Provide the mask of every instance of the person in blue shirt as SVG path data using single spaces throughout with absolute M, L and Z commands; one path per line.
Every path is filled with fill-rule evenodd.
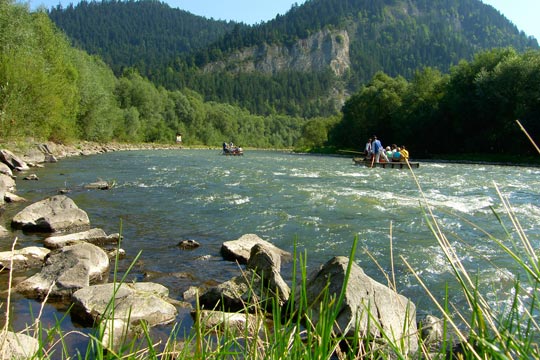
M 380 162 L 380 157 L 382 156 L 384 160 L 384 161 L 388 162 L 388 159 L 385 153 L 385 151 L 379 139 L 374 135 L 373 137 L 372 148 L 372 153 L 375 157 L 375 162 L 378 163 Z

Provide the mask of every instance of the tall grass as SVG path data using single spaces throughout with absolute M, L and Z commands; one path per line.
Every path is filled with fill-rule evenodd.
M 40 349 L 34 358 L 42 359 L 256 359 L 405 359 L 410 357 L 398 341 L 394 342 L 392 334 L 381 334 L 386 346 L 382 347 L 380 342 L 363 340 L 359 333 L 351 337 L 336 334 L 334 330 L 358 244 L 355 237 L 349 256 L 350 261 L 341 294 L 322 292 L 319 308 L 311 309 L 314 299 L 307 299 L 307 253 L 299 254 L 295 246 L 293 256 L 291 291 L 290 301 L 283 307 L 277 298 L 270 299 L 271 306 L 268 313 L 266 302 L 247 305 L 240 315 L 245 318 L 245 326 L 229 322 L 226 314 L 222 312 L 222 320 L 208 327 L 202 317 L 202 310 L 197 301 L 194 311 L 194 324 L 190 333 L 180 336 L 174 329 L 165 344 L 153 342 L 149 329 L 143 326 L 139 339 L 126 340 L 126 345 L 116 351 L 111 344 L 104 343 L 103 326 L 91 335 L 76 333 L 87 337 L 88 346 L 83 355 L 67 348 L 66 338 L 77 332 L 62 332 L 60 323 L 51 329 L 41 329 L 39 320 L 41 312 L 27 332 L 33 334 L 40 342 Z M 523 229 L 509 201 L 494 183 L 503 211 L 499 213 L 493 209 L 493 218 L 504 230 L 504 237 L 500 238 L 484 231 L 490 241 L 512 260 L 519 272 L 514 281 L 507 307 L 494 306 L 488 299 L 476 275 L 469 272 L 439 224 L 430 203 L 412 169 L 408 167 L 420 192 L 420 203 L 427 223 L 444 254 L 468 307 L 467 309 L 457 309 L 447 300 L 441 301 L 430 290 L 412 264 L 404 258 L 400 258 L 414 276 L 438 310 L 442 319 L 444 332 L 437 346 L 427 343 L 420 337 L 419 352 L 414 358 L 437 359 L 452 357 L 466 359 L 521 359 L 540 358 L 539 290 L 540 286 L 540 265 L 536 249 Z M 391 249 L 392 276 L 387 276 L 388 286 L 397 291 L 394 269 L 394 255 Z M 7 331 L 10 317 L 8 296 L 5 327 L 3 331 Z M 111 299 L 110 315 L 114 317 L 114 299 Z M 318 312 L 318 321 L 313 321 L 313 310 Z M 120 284 L 126 279 L 116 280 L 116 266 L 114 280 Z M 390 240 L 393 232 L 390 223 Z M 504 225 L 509 221 L 511 228 Z M 477 227 L 472 221 L 469 225 Z M 371 259 L 379 266 L 376 259 Z

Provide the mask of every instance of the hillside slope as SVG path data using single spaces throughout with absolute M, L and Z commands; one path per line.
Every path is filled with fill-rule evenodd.
M 48 12 L 49 17 L 71 38 L 74 44 L 92 54 L 100 55 L 118 75 L 124 67 L 136 67 L 143 73 L 151 73 L 152 69 L 161 68 L 179 56 L 205 47 L 233 29 L 237 23 L 211 20 L 181 10 L 172 8 L 166 4 L 155 0 L 133 1 L 112 1 L 94 2 L 82 1 L 75 6 L 71 5 L 65 8 L 59 5 Z
M 233 103 L 260 114 L 284 113 L 309 117 L 329 114 L 338 110 L 347 96 L 356 91 L 379 70 L 393 76 L 399 75 L 409 78 L 420 68 L 433 67 L 445 72 L 462 59 L 470 60 L 479 51 L 501 47 L 512 47 L 521 52 L 529 48 L 538 49 L 537 39 L 528 37 L 492 7 L 476 0 L 309 0 L 301 6 L 295 6 L 286 14 L 266 23 L 250 26 L 206 20 L 208 29 L 193 26 L 191 40 L 187 45 L 168 36 L 177 32 L 158 30 L 181 25 L 167 14 L 180 12 L 156 1 L 83 3 L 73 8 L 51 12 L 52 19 L 88 51 L 101 54 L 114 69 L 125 66 L 134 66 L 156 83 L 171 89 L 189 87 L 201 93 L 209 100 Z M 102 24 L 98 27 L 97 9 L 115 14 L 115 26 Z M 106 35 L 87 37 L 95 32 L 108 33 L 110 38 L 119 39 L 102 46 L 95 40 Z M 72 17 L 85 17 L 86 25 L 78 29 L 60 25 L 66 22 L 77 24 Z M 138 19 L 123 12 L 149 12 Z M 214 26 L 218 29 L 213 40 L 208 36 Z M 148 51 L 151 43 L 158 50 Z M 131 31 L 112 31 L 127 28 Z

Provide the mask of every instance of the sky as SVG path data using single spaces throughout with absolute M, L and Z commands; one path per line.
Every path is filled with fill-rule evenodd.
M 278 14 L 285 14 L 296 2 L 299 6 L 306 0 L 165 0 L 171 7 L 183 9 L 197 15 L 203 16 L 217 20 L 232 20 L 249 24 L 253 24 L 273 19 Z M 491 5 L 498 10 L 515 25 L 529 36 L 533 36 L 540 41 L 540 22 L 538 19 L 540 12 L 540 0 L 481 0 L 483 3 Z M 21 2 L 28 2 L 33 10 L 41 5 L 48 7 L 55 6 L 60 3 L 64 6 L 78 2 L 75 0 L 21 0 Z

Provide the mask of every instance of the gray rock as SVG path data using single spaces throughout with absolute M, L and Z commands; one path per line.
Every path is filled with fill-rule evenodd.
M 144 321 L 148 327 L 169 323 L 175 320 L 178 310 L 168 301 L 168 289 L 160 284 L 152 283 L 133 283 L 113 284 L 107 284 L 90 286 L 82 288 L 73 294 L 73 304 L 72 315 L 84 323 L 91 324 L 98 322 L 105 326 L 105 331 L 103 342 L 105 346 L 116 348 L 122 343 L 123 335 L 130 335 L 139 330 L 138 325 Z
M 22 179 L 25 180 L 35 180 L 35 181 L 39 180 L 39 177 L 35 174 L 30 174 L 26 176 Z
M 8 176 L 11 178 L 15 177 L 14 176 L 12 171 L 10 167 L 6 164 L 2 162 L 0 162 L 0 174 L 3 174 Z
M 50 292 L 50 297 L 67 299 L 76 291 L 84 287 L 91 285 L 105 282 L 108 278 L 109 262 L 109 258 L 105 251 L 95 245 L 87 243 L 77 244 L 78 245 L 67 246 L 56 252 L 53 252 L 47 257 L 45 265 L 40 272 L 23 281 L 16 286 L 16 291 L 23 294 L 28 297 L 33 298 L 42 299 Z
M 78 312 L 76 316 L 91 323 L 97 320 L 101 320 L 112 315 L 112 309 L 109 304 L 114 298 L 114 317 L 119 319 L 130 320 L 130 322 L 135 323 L 141 320 L 146 320 L 150 326 L 165 324 L 174 320 L 177 312 L 175 307 L 168 302 L 167 299 L 169 292 L 167 288 L 160 284 L 148 282 L 142 282 L 140 283 L 129 283 L 115 284 L 111 283 L 84 287 L 77 291 L 73 294 L 74 312 Z M 118 288 L 115 293 L 115 286 Z
M 248 311 L 255 311 L 259 309 L 270 310 L 272 305 L 277 298 L 282 304 L 285 296 L 289 296 L 287 292 L 281 288 L 271 287 L 264 281 L 261 276 L 252 270 L 247 270 L 240 275 L 235 277 L 230 280 L 209 288 L 199 296 L 199 303 L 203 309 L 212 310 L 217 310 L 231 312 Z
M 267 245 L 258 243 L 251 248 L 250 257 L 248 261 L 247 268 L 252 270 L 262 277 L 264 285 L 270 289 L 279 296 L 281 304 L 287 301 L 290 295 L 290 288 L 283 279 L 280 273 L 281 263 L 281 257 L 279 252 L 273 247 L 268 247 Z
M 50 249 L 56 249 L 71 245 L 85 242 L 100 246 L 109 245 L 118 243 L 120 236 L 118 233 L 107 235 L 101 228 L 95 228 L 81 232 L 63 235 L 53 236 L 47 237 L 44 241 L 44 246 Z
M 9 232 L 6 228 L 0 225 L 0 237 L 5 237 L 9 236 L 10 233 Z
M 261 283 L 247 278 L 248 275 L 244 276 L 237 276 L 230 280 L 212 287 L 211 287 L 199 296 L 199 303 L 203 309 L 216 310 L 235 312 L 242 311 L 246 307 L 250 305 L 250 298 L 252 301 L 254 297 L 250 286 L 258 288 Z M 251 273 L 250 271 L 245 274 Z
M 102 180 L 99 180 L 99 181 L 87 184 L 83 187 L 86 189 L 87 189 L 108 190 L 114 187 L 115 182 L 110 182 Z
M 77 230 L 89 227 L 90 223 L 88 216 L 85 211 L 81 210 L 71 199 L 64 195 L 57 195 L 30 205 L 14 216 L 11 223 L 12 227 L 17 228 L 21 228 L 26 231 L 45 232 L 56 232 Z
M 6 201 L 5 198 L 5 192 L 6 194 L 4 187 L 3 189 L 1 185 L 0 186 L 0 207 L 4 206 Z
M 238 240 L 228 241 L 222 244 L 221 253 L 225 260 L 236 261 L 241 264 L 247 264 L 250 254 L 251 248 L 257 244 L 263 244 L 269 248 L 279 253 L 283 261 L 289 260 L 292 258 L 291 254 L 278 248 L 272 244 L 262 239 L 254 234 L 246 234 L 239 238 Z
M 430 348 L 434 345 L 438 345 L 443 339 L 444 335 L 444 325 L 442 320 L 436 317 L 428 314 L 425 318 L 420 321 L 419 326 L 421 333 L 422 339 L 426 345 Z
M 362 338 L 369 340 L 373 339 L 379 342 L 391 341 L 395 344 L 402 346 L 407 353 L 415 353 L 418 349 L 418 340 L 416 320 L 416 307 L 411 301 L 386 286 L 379 283 L 367 276 L 359 266 L 353 261 L 349 280 L 345 289 L 344 298 L 340 308 L 335 309 L 338 315 L 334 327 L 334 333 L 338 336 L 345 333 L 348 337 L 357 334 Z M 320 308 L 324 290 L 328 288 L 330 296 L 336 296 L 336 302 L 341 293 L 349 261 L 347 257 L 335 257 L 321 267 L 314 277 L 307 282 L 305 296 L 311 303 L 307 305 L 311 311 L 310 319 L 315 325 L 319 322 Z
M 21 171 L 28 170 L 29 168 L 25 161 L 10 151 L 5 149 L 1 149 L 3 150 L 0 150 L 0 161 L 10 167 L 10 169 L 15 170 Z
M 350 59 L 349 48 L 350 42 L 347 30 L 332 30 L 326 29 L 314 33 L 304 39 L 300 39 L 295 43 L 288 46 L 265 44 L 261 46 L 246 47 L 239 51 L 234 52 L 225 59 L 205 65 L 204 72 L 217 71 L 248 72 L 256 71 L 267 74 L 275 74 L 285 70 L 305 72 L 319 72 L 329 68 L 338 76 L 342 76 L 350 67 Z
M 178 247 L 181 249 L 186 250 L 192 250 L 197 248 L 201 246 L 200 245 L 197 241 L 193 240 L 183 240 L 178 243 Z
M 13 252 L 9 251 L 0 252 L 0 267 L 17 271 L 23 270 L 31 268 L 38 268 L 43 266 L 46 257 L 50 252 L 50 250 L 40 247 L 32 246 L 17 250 Z
M 120 259 L 125 257 L 126 256 L 126 252 L 124 249 L 120 249 L 114 248 L 116 249 L 110 249 L 106 250 L 108 255 L 110 259 L 114 259 L 118 257 Z
M 16 185 L 15 180 L 11 177 L 7 175 L 3 174 L 0 174 L 0 191 L 6 192 L 15 191 L 16 187 Z
M 28 164 L 35 164 L 44 163 L 45 161 L 45 153 L 40 150 L 39 146 L 35 146 L 30 148 L 29 148 L 23 156 L 24 161 Z
M 234 313 L 206 310 L 194 311 L 191 314 L 195 322 L 198 323 L 205 332 L 212 331 L 216 329 L 220 329 L 225 333 L 231 333 L 240 336 L 244 336 L 247 334 L 250 336 L 257 336 L 262 333 L 263 326 L 271 326 L 271 323 L 260 314 L 259 315 L 242 313 Z
M 200 290 L 198 287 L 192 286 L 187 289 L 187 290 L 183 292 L 183 299 L 186 301 L 192 301 L 196 300 L 199 294 Z
M 5 192 L 4 196 L 4 200 L 8 203 L 24 202 L 28 201 L 25 198 L 21 197 L 10 192 Z
M 20 360 L 33 359 L 39 348 L 39 340 L 25 334 L 8 331 L 2 331 L 0 334 L 0 359 Z

